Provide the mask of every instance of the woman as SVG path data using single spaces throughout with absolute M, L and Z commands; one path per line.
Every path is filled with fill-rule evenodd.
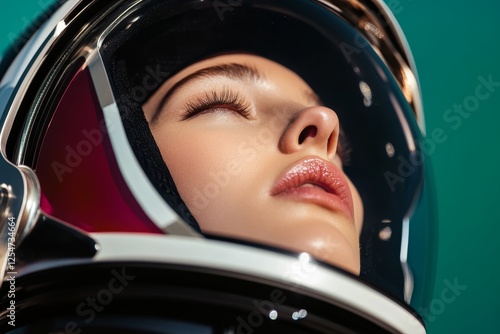
M 189 66 L 167 80 L 152 96 L 143 107 L 152 132 L 182 198 L 195 217 L 203 233 L 263 243 L 299 252 L 308 252 L 318 258 L 356 274 L 360 271 L 359 238 L 363 215 L 361 199 L 355 187 L 342 172 L 341 144 L 339 140 L 340 124 L 334 111 L 322 106 L 320 100 L 308 85 L 293 72 L 275 62 L 258 56 L 246 54 L 230 54 L 206 59 Z

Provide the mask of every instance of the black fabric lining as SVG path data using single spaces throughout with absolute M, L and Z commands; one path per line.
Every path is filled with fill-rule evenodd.
M 116 95 L 116 101 L 120 111 L 123 124 L 131 146 L 139 163 L 154 186 L 169 206 L 173 208 L 180 217 L 193 228 L 197 231 L 201 233 L 200 227 L 182 199 L 179 194 L 173 179 L 162 157 L 159 149 L 150 130 L 141 106 L 136 100 L 132 98 L 132 94 L 126 94 L 131 91 L 124 62 L 120 61 L 114 64 L 114 84 L 117 88 L 114 92 L 121 92 Z

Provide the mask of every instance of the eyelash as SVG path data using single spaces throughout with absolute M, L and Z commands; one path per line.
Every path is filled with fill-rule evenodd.
M 183 120 L 215 110 L 220 109 L 226 109 L 237 113 L 246 118 L 250 117 L 251 111 L 250 104 L 242 98 L 236 92 L 232 91 L 225 87 L 223 90 L 219 91 L 213 90 L 205 93 L 205 97 L 201 98 L 198 98 L 196 102 L 188 102 L 186 105 L 186 111 L 182 114 Z

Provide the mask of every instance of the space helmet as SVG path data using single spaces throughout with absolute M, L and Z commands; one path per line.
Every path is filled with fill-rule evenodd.
M 426 151 L 423 112 L 417 75 L 409 47 L 393 15 L 381 0 L 121 0 L 117 1 L 69 0 L 54 3 L 30 37 L 23 36 L 3 59 L 0 70 L 0 122 L 1 128 L 0 195 L 2 274 L 0 326 L 13 333 L 47 332 L 58 333 L 146 333 L 425 333 L 422 311 L 429 303 L 434 267 L 433 261 L 436 226 L 431 167 Z M 296 253 L 243 239 L 206 235 L 181 197 L 145 120 L 142 105 L 166 80 L 196 61 L 233 52 L 259 55 L 283 65 L 304 79 L 328 107 L 336 111 L 352 151 L 344 170 L 360 193 L 364 207 L 364 220 L 360 237 L 361 269 L 359 277 L 321 261 L 306 252 Z

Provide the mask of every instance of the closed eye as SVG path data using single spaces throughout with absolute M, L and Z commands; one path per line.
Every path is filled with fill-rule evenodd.
M 186 110 L 182 114 L 182 120 L 184 120 L 197 116 L 211 112 L 220 111 L 229 111 L 234 112 L 248 119 L 251 113 L 251 105 L 241 97 L 238 93 L 233 91 L 226 87 L 221 90 L 213 90 L 206 92 L 204 97 L 199 98 L 195 101 L 188 101 L 184 109 Z

